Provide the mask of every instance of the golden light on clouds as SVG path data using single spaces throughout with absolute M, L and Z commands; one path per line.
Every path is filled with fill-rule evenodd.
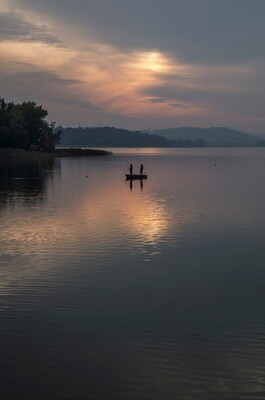
M 121 23 L 117 16 L 126 12 L 127 7 L 115 12 L 115 6 L 105 5 L 102 10 L 96 2 L 89 4 L 81 2 L 79 8 L 69 2 L 64 7 L 58 2 L 40 2 L 12 0 L 0 0 L 1 7 L 0 16 L 0 51 L 1 55 L 0 78 L 1 95 L 9 100 L 31 99 L 41 103 L 58 123 L 64 126 L 75 126 L 80 123 L 84 126 L 98 125 L 99 120 L 107 125 L 132 129 L 157 128 L 177 126 L 227 126 L 235 121 L 240 125 L 245 126 L 248 120 L 250 125 L 263 126 L 264 117 L 263 102 L 264 62 L 259 58 L 238 62 L 237 57 L 238 51 L 233 51 L 230 58 L 222 60 L 226 48 L 230 48 L 230 42 L 216 50 L 208 47 L 209 54 L 202 54 L 207 47 L 209 41 L 192 35 L 192 29 L 181 31 L 181 24 L 167 27 L 158 35 L 156 22 L 148 21 L 145 35 L 131 24 Z M 43 74 L 42 80 L 36 90 L 36 83 L 27 72 Z M 57 79 L 49 79 L 44 71 L 54 74 Z M 16 74 L 20 74 L 20 88 L 16 83 Z M 214 61 L 213 53 L 219 56 Z M 193 47 L 197 41 L 200 46 Z M 134 22 L 131 14 L 129 19 Z
M 67 64 L 72 64 L 74 59 L 76 59 L 76 55 L 74 51 L 54 46 L 49 46 L 46 44 L 35 42 L 0 42 L 0 51 L 2 56 L 2 60 L 6 60 L 12 65 L 12 63 L 16 63 L 16 71 L 28 71 L 28 66 L 40 70 L 55 70 L 63 74 L 65 71 L 64 66 L 67 70 Z
M 121 115 L 137 118 L 138 115 L 149 115 L 166 109 L 165 104 L 151 104 L 143 92 L 152 86 L 161 84 L 159 75 L 170 71 L 172 61 L 159 51 L 138 51 L 124 52 L 110 45 L 100 42 L 82 41 L 78 42 L 75 36 L 70 37 L 67 31 L 61 30 L 59 35 L 63 38 L 61 46 L 44 43 L 37 40 L 32 42 L 12 40 L 0 43 L 0 50 L 3 60 L 10 64 L 10 69 L 6 72 L 7 76 L 13 74 L 19 76 L 20 82 L 25 78 L 25 87 L 34 87 L 34 76 L 30 77 L 30 72 L 44 75 L 45 71 L 56 75 L 57 79 L 51 89 L 49 98 L 47 98 L 47 88 L 53 81 L 41 82 L 38 91 L 38 97 L 47 106 L 51 104 L 63 113 L 70 114 L 70 99 L 78 105 L 83 104 L 84 109 L 77 111 L 77 115 L 84 113 L 86 106 L 90 105 L 87 110 L 87 120 L 92 114 L 96 115 L 99 111 L 108 115 Z M 42 20 L 40 14 L 34 17 L 35 23 L 52 29 L 45 15 Z M 29 16 L 23 15 L 25 21 L 30 21 Z M 65 80 L 72 80 L 72 82 L 65 82 Z
M 164 56 L 159 52 L 152 51 L 150 52 L 139 53 L 139 62 L 138 66 L 140 70 L 141 69 L 153 72 L 166 72 L 168 69 L 168 61 L 165 56 Z
M 37 40 L 33 41 L 4 41 L 0 43 L 0 50 L 3 61 L 11 66 L 5 73 L 12 80 L 12 73 L 23 91 L 27 87 L 33 91 L 33 100 L 42 102 L 43 106 L 51 109 L 50 115 L 60 123 L 64 123 L 59 119 L 74 113 L 78 121 L 86 119 L 85 125 L 92 125 L 88 122 L 92 119 L 100 120 L 102 114 L 109 118 L 116 116 L 134 118 L 156 118 L 157 116 L 172 117 L 189 113 L 191 105 L 187 103 L 187 107 L 180 107 L 164 96 L 161 101 L 153 101 L 154 96 L 145 94 L 153 87 L 162 87 L 165 83 L 165 76 L 177 74 L 187 77 L 192 76 L 192 70 L 159 50 L 129 51 L 125 52 L 111 45 L 98 41 L 78 41 L 75 35 L 70 36 L 69 31 L 61 29 L 60 33 L 61 45 L 56 44 L 50 45 Z M 34 20 L 36 24 L 52 30 L 52 22 L 39 15 Z M 188 85 L 187 81 L 179 82 L 179 86 Z M 25 21 L 29 21 L 29 17 L 24 15 Z M 55 108 L 59 117 L 54 112 Z M 23 88 L 23 79 L 25 83 Z
M 85 118 L 88 126 L 91 118 L 99 112 L 110 116 L 115 115 L 126 116 L 135 118 L 142 117 L 154 118 L 158 115 L 166 117 L 189 114 L 192 106 L 194 115 L 199 115 L 203 108 L 187 103 L 186 108 L 184 102 L 181 108 L 166 98 L 160 102 L 152 102 L 152 97 L 144 94 L 149 88 L 162 86 L 164 82 L 164 74 L 182 74 L 186 77 L 192 75 L 192 71 L 187 67 L 175 61 L 158 51 L 122 53 L 113 47 L 98 43 L 97 45 L 87 45 L 81 54 L 77 49 L 69 47 L 49 46 L 43 43 L 35 42 L 1 42 L 0 51 L 4 60 L 11 65 L 6 74 L 18 74 L 21 83 L 25 78 L 24 73 L 28 73 L 26 85 L 30 84 L 32 88 L 38 89 L 37 94 L 46 107 L 56 108 L 59 115 L 63 116 L 74 111 L 77 118 Z M 34 72 L 41 73 L 45 81 L 34 83 Z M 44 75 L 45 71 L 55 75 L 54 82 Z M 179 83 L 180 87 L 190 84 L 185 81 Z M 51 87 L 50 94 L 47 99 L 47 89 Z

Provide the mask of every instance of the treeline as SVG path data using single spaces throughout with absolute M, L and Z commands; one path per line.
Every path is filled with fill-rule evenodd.
M 71 127 L 65 128 L 60 127 L 58 128 L 61 132 L 61 146 L 96 147 L 171 147 L 173 142 L 159 135 L 152 135 L 135 131 L 134 132 L 123 129 L 119 129 L 114 127 L 102 127 L 70 128 Z
M 138 131 L 130 131 L 113 127 L 106 127 L 66 128 L 62 128 L 61 126 L 55 129 L 61 130 L 61 145 L 68 147 L 205 147 L 205 142 L 202 140 L 170 140 L 162 136 L 155 134 L 151 134 Z
M 13 102 L 7 102 L 2 98 L 0 96 L 0 148 L 16 148 L 28 150 L 39 150 L 47 152 L 50 152 L 54 150 L 56 144 L 58 144 L 60 140 L 60 131 L 54 131 L 55 123 L 48 123 L 45 119 L 48 114 L 47 110 L 43 109 L 42 106 L 38 106 L 35 102 L 25 102 L 16 104 Z
M 187 127 L 182 127 L 178 128 L 160 129 L 156 130 L 147 132 L 150 133 L 154 133 L 163 136 L 169 140 L 173 140 L 177 143 L 180 141 L 190 141 L 203 140 L 206 146 L 211 147 L 238 147 L 261 146 L 265 146 L 265 140 L 253 135 L 247 134 L 247 133 L 226 127 L 213 127 L 209 128 Z

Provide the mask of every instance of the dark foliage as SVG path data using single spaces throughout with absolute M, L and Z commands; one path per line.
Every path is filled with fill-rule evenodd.
M 60 127 L 56 129 L 61 130 L 61 145 L 64 146 L 89 147 L 204 147 L 205 143 L 201 140 L 178 141 L 170 140 L 162 136 L 155 134 L 151 134 L 138 131 L 130 131 L 113 127 L 76 128 L 64 128 Z
M 24 102 L 20 104 L 15 104 L 11 102 L 6 103 L 4 99 L 0 97 L 0 148 L 18 148 L 28 150 L 42 150 L 47 152 L 51 152 L 60 139 L 60 131 L 54 132 L 54 127 L 55 123 L 48 123 L 45 119 L 49 113 L 41 107 L 43 106 L 37 106 L 35 102 Z
M 192 141 L 194 145 L 197 140 L 201 140 L 204 142 L 206 146 L 213 147 L 238 147 L 261 146 L 265 146 L 265 140 L 255 136 L 248 134 L 244 132 L 229 128 L 225 127 L 197 128 L 199 127 L 181 127 L 177 128 L 161 129 L 153 131 L 149 131 L 149 133 L 155 133 L 163 136 L 169 140 L 173 140 L 177 143 L 182 143 Z

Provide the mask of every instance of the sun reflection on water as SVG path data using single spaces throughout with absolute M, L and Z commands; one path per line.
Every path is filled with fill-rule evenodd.
M 148 182 L 134 182 L 131 190 L 129 183 L 120 179 L 109 181 L 107 176 L 108 172 L 104 172 L 105 180 L 98 179 L 98 170 L 95 170 L 95 179 L 91 168 L 89 177 L 85 179 L 80 175 L 81 167 L 77 165 L 76 178 L 73 172 L 70 182 L 68 172 L 56 177 L 56 182 L 50 183 L 47 188 L 47 194 L 42 203 L 30 207 L 21 203 L 3 214 L 1 220 L 0 242 L 3 249 L 0 262 L 3 267 L 0 272 L 1 276 L 0 293 L 15 286 L 15 282 L 25 281 L 33 277 L 56 274 L 56 270 L 71 264 L 71 259 L 76 265 L 81 259 L 90 269 L 100 259 L 108 260 L 115 255 L 118 260 L 124 256 L 123 250 L 128 254 L 140 255 L 144 253 L 149 256 L 162 252 L 160 244 L 169 237 L 173 224 L 176 231 L 176 224 L 181 227 L 183 223 L 175 218 L 173 222 L 171 211 L 165 198 L 156 195 L 149 189 Z M 109 173 L 113 177 L 113 170 Z
M 169 217 L 166 208 L 157 203 L 151 202 L 149 198 L 136 212 L 134 208 L 131 209 L 132 216 L 131 221 L 131 227 L 136 233 L 144 243 L 155 245 L 161 237 L 165 236 L 168 230 L 169 226 Z

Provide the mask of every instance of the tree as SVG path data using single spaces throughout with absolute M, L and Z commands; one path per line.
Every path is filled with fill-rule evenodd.
M 7 147 L 22 148 L 28 150 L 33 148 L 45 151 L 50 151 L 54 150 L 55 146 L 60 140 L 60 132 L 54 132 L 55 123 L 49 123 L 44 119 L 48 116 L 48 111 L 39 106 L 34 102 L 24 102 L 20 104 L 6 103 L 5 100 L 0 98 L 0 147 Z
M 11 121 L 11 117 L 13 110 L 14 106 L 14 102 L 6 103 L 4 99 L 0 98 L 0 145 L 3 147 L 11 147 L 12 141 Z

